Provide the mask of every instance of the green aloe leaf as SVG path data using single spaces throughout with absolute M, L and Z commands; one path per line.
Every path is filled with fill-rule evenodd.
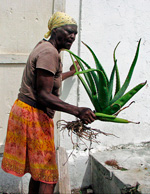
M 107 82 L 105 76 L 102 71 L 101 71 L 97 69 L 91 69 L 93 68 L 89 69 L 84 71 L 76 72 L 77 75 L 86 73 L 88 72 L 97 71 L 99 78 L 98 93 L 98 99 L 99 105 L 102 109 L 108 106 L 108 89 Z
M 119 72 L 117 64 L 117 60 L 115 55 L 116 51 L 117 48 L 120 43 L 119 41 L 114 50 L 113 57 L 114 63 L 116 67 L 116 87 L 115 96 L 116 94 L 120 89 L 120 79 Z
M 115 57 L 116 50 L 120 42 L 117 44 L 114 50 L 113 55 L 114 65 L 109 82 L 107 76 L 103 68 L 98 59 L 93 51 L 89 46 L 84 43 L 83 43 L 90 51 L 95 61 L 96 65 L 96 69 L 92 68 L 82 59 L 69 50 L 65 51 L 69 52 L 73 62 L 75 66 L 76 72 L 75 74 L 78 76 L 84 87 L 96 111 L 95 115 L 96 115 L 99 120 L 103 121 L 121 123 L 130 123 L 132 122 L 125 119 L 116 117 L 117 114 L 122 110 L 128 107 L 122 108 L 146 83 L 146 82 L 139 84 L 133 88 L 128 92 L 124 94 L 130 82 L 136 63 L 138 58 L 141 38 L 138 43 L 135 55 L 127 76 L 121 88 L 120 85 L 120 78 L 118 69 L 116 55 Z M 113 96 L 112 91 L 113 93 L 113 89 L 114 77 L 116 73 L 116 89 L 114 97 Z M 76 59 L 80 66 L 82 71 L 78 71 L 78 70 L 75 63 L 73 59 Z M 79 75 L 83 74 L 84 75 L 84 79 Z
M 73 62 L 76 70 L 76 73 L 75 73 L 79 78 L 88 94 L 88 96 L 89 96 L 92 103 L 95 109 L 95 110 L 100 111 L 101 111 L 101 109 L 98 102 L 98 98 L 95 91 L 95 94 L 92 93 L 92 95 L 86 83 L 82 77 L 78 75 L 80 74 L 82 73 L 78 71 L 78 70 L 72 56 L 71 57 Z M 85 70 L 81 72 L 84 73 L 84 75 L 87 75 L 85 73 L 87 73 L 91 71 L 91 69 L 87 69 L 89 70 Z M 77 59 L 78 63 L 80 63 L 79 59 Z
M 76 70 L 76 73 L 74 74 L 78 75 L 78 76 L 84 87 L 93 105 L 95 109 L 95 110 L 100 111 L 101 111 L 101 109 L 99 105 L 98 98 L 96 92 L 96 90 L 93 94 L 92 92 L 91 94 L 92 90 L 91 88 L 91 92 L 88 86 L 84 80 L 79 74 L 81 74 L 78 70 L 76 65 L 71 54 L 70 53 L 71 58 Z M 88 76 L 86 76 L 85 72 L 84 75 L 85 77 L 89 78 L 90 82 L 92 78 L 91 79 L 91 75 L 88 74 Z M 81 67 L 82 65 L 81 66 L 81 62 L 77 57 L 76 59 L 78 62 L 80 66 Z M 92 70 L 88 69 L 90 70 L 85 70 L 84 71 L 84 72 L 86 71 L 86 73 L 90 72 Z M 90 87 L 92 88 L 95 86 L 93 85 Z M 85 68 L 83 67 L 80 69 L 84 69 Z M 92 82 L 94 85 L 93 81 Z
M 102 71 L 106 78 L 108 84 L 108 79 L 106 74 L 102 66 L 97 57 L 93 51 L 87 44 L 82 41 L 83 44 L 88 48 L 92 55 L 94 59 L 96 66 L 96 68 Z
M 103 72 L 99 70 L 100 71 L 97 71 L 99 78 L 98 93 L 98 98 L 100 105 L 102 108 L 103 109 L 108 106 L 109 102 L 108 95 L 108 86 L 107 82 L 108 83 L 106 78 Z
M 101 96 L 98 94 L 102 93 L 100 91 L 101 86 L 102 87 L 99 82 L 99 76 L 94 72 L 96 71 L 91 71 L 91 74 L 93 81 L 94 79 L 94 84 L 91 84 L 91 88 L 94 87 L 95 84 L 97 93 L 95 93 L 99 96 Z M 73 56 L 74 56 L 77 61 L 78 61 L 79 65 L 81 65 L 81 63 L 79 62 L 81 62 L 89 69 L 91 69 L 91 67 L 82 59 L 78 56 L 74 54 L 74 53 L 69 50 L 66 49 L 67 53 L 68 52 Z M 102 111 L 102 108 L 99 102 L 99 107 Z M 83 71 L 84 68 L 80 66 Z M 90 73 L 90 72 L 86 72 L 89 73 Z M 94 93 L 93 95 L 95 95 Z M 99 98 L 101 97 L 97 97 Z
M 99 70 L 92 68 L 82 71 L 79 71 L 74 74 L 76 75 L 83 74 L 94 71 L 99 71 Z
M 131 90 L 121 97 L 111 105 L 106 108 L 103 112 L 104 113 L 109 114 L 111 114 L 109 115 L 114 114 L 122 108 L 135 94 L 144 86 L 146 86 L 144 85 L 148 82 L 143 82 L 145 83 L 141 83 L 136 86 L 133 88 Z
M 92 95 L 93 107 L 94 105 L 95 111 L 100 112 L 102 111 L 101 107 L 99 103 L 97 95 Z
M 99 120 L 104 121 L 110 122 L 121 123 L 130 123 L 132 122 L 125 119 L 116 117 L 117 116 L 102 113 L 96 112 L 95 114 Z
M 117 94 L 120 89 L 120 77 L 118 68 L 117 63 L 117 59 L 116 62 L 116 85 L 115 96 Z
M 83 59 L 76 55 L 71 51 L 66 49 L 66 51 L 70 53 L 70 54 L 74 56 L 77 61 L 79 60 L 80 61 L 89 69 L 91 69 L 91 68 Z M 98 83 L 98 78 L 95 72 L 94 71 L 90 73 L 92 74 L 92 75 L 96 85 L 97 87 L 97 85 L 99 82 Z M 83 66 L 84 65 L 80 66 L 82 70 L 86 70 L 82 68 L 84 67 Z M 79 66 L 81 64 L 80 62 Z
M 140 39 L 138 43 L 138 44 L 135 56 L 129 71 L 125 81 L 123 85 L 116 95 L 114 97 L 110 102 L 109 104 L 111 104 L 115 102 L 117 100 L 123 95 L 129 84 L 133 73 L 134 68 L 136 64 L 138 58 L 139 50 L 141 39 Z
M 92 103 L 92 94 L 88 86 L 84 80 L 79 74 L 78 77 L 82 83 Z M 76 65 L 73 59 L 72 55 L 70 55 L 73 63 L 77 72 L 78 72 L 77 66 Z
M 96 88 L 92 75 L 91 74 L 87 72 L 88 73 L 84 74 L 85 79 L 90 89 L 91 89 L 92 95 L 96 95 L 96 91 L 97 93 Z M 74 56 L 82 70 L 82 71 L 86 71 L 83 65 L 82 64 L 81 60 Z M 76 72 L 79 72 L 77 69 Z
M 112 97 L 113 85 L 114 77 L 116 69 L 116 63 L 115 63 L 111 74 L 109 83 L 108 84 L 108 97 L 109 101 L 110 101 Z

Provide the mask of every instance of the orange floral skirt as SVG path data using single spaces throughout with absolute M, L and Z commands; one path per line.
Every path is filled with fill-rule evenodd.
M 35 181 L 39 181 L 50 184 L 55 184 L 58 180 L 58 171 L 56 163 L 56 158 L 54 142 L 54 127 L 53 120 L 45 113 L 43 111 L 33 107 L 17 99 L 14 104 L 10 113 L 8 124 L 7 134 L 4 153 L 2 163 L 2 168 L 5 172 L 21 177 L 26 173 L 30 173 L 32 177 Z

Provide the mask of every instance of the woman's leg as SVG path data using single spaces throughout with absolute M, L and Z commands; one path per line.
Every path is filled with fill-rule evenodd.
M 39 193 L 39 189 L 40 183 L 39 181 L 34 181 L 32 178 L 32 176 L 29 183 L 29 193 L 27 194 L 38 194 Z
M 40 181 L 39 194 L 53 194 L 54 190 L 56 184 L 48 184 L 41 182 Z

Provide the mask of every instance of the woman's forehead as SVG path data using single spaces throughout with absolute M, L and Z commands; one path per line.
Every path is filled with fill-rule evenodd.
M 66 25 L 60 27 L 63 29 L 68 30 L 72 30 L 77 31 L 77 25 L 73 24 L 70 24 Z

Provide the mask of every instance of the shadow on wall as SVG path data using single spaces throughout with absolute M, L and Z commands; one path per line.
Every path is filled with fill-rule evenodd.
M 91 186 L 91 159 L 92 158 L 88 157 L 87 165 L 83 179 L 81 186 L 81 189 L 88 188 Z
M 63 86 L 61 92 L 61 98 L 64 102 L 66 100 L 68 96 L 71 89 L 72 88 L 75 81 L 75 79 L 71 78 L 69 78 L 63 82 Z

